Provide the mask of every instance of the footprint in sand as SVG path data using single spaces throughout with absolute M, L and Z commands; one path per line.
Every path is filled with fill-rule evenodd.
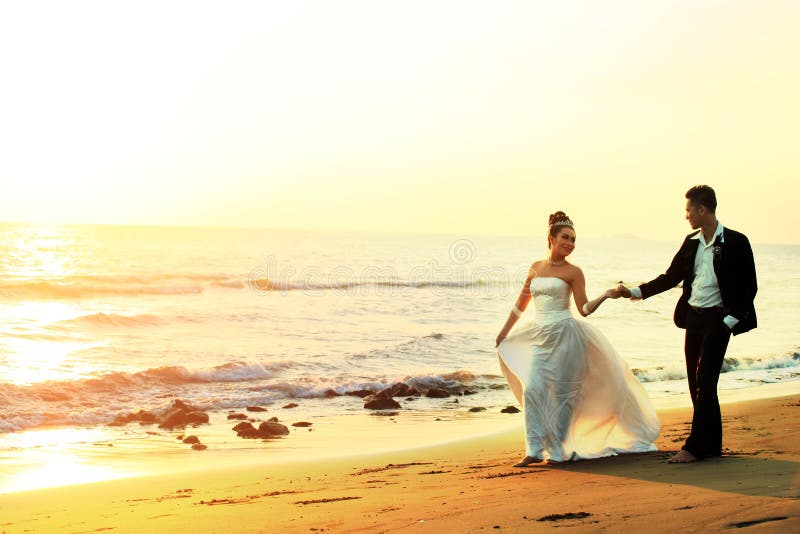
M 567 520 L 579 519 L 583 519 L 591 516 L 592 514 L 582 511 L 575 513 L 553 514 L 541 517 L 536 521 L 543 522 L 553 522 Z

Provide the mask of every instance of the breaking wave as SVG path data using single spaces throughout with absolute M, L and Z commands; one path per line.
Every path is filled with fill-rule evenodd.
M 192 369 L 181 366 L 164 366 L 131 373 L 113 372 L 92 378 L 38 383 L 29 385 L 0 384 L 0 433 L 16 431 L 43 425 L 86 425 L 111 423 L 115 417 L 142 409 L 157 411 L 175 397 L 180 397 L 206 410 L 231 410 L 253 405 L 267 406 L 293 399 L 346 399 L 348 395 L 361 396 L 380 391 L 400 381 L 422 393 L 433 388 L 444 390 L 453 395 L 469 395 L 507 389 L 507 384 L 501 375 L 476 373 L 463 369 L 447 373 L 422 373 L 417 375 L 373 376 L 356 376 L 343 370 L 332 373 L 330 367 L 291 361 L 264 363 L 234 362 L 207 368 Z M 758 381 L 759 371 L 800 366 L 800 352 L 792 352 L 778 356 L 755 358 L 725 358 L 722 373 L 743 372 L 744 381 Z M 685 380 L 685 369 L 655 367 L 646 369 L 632 369 L 641 382 Z M 334 410 L 349 409 L 354 400 L 338 400 Z M 798 373 L 790 373 L 788 380 L 797 379 Z
M 173 295 L 189 295 L 202 293 L 208 288 L 240 290 L 246 288 L 256 293 L 303 291 L 346 291 L 359 290 L 392 291 L 418 289 L 466 289 L 488 285 L 485 280 L 452 280 L 414 281 L 394 279 L 380 280 L 371 279 L 338 281 L 334 280 L 305 280 L 275 281 L 267 278 L 249 278 L 230 275 L 174 275 L 125 276 L 78 276 L 55 280 L 8 281 L 0 283 L 0 299 L 73 299 L 108 296 Z
M 0 433 L 22 430 L 43 425 L 84 425 L 109 423 L 121 413 L 128 413 L 143 409 L 159 411 L 172 397 L 179 396 L 206 410 L 221 410 L 241 408 L 252 404 L 267 405 L 291 399 L 320 399 L 346 396 L 351 393 L 378 392 L 398 382 L 402 382 L 423 392 L 433 388 L 442 389 L 454 395 L 474 393 L 487 389 L 496 389 L 502 377 L 495 375 L 479 375 L 463 370 L 452 373 L 357 380 L 350 379 L 298 378 L 293 380 L 273 381 L 283 371 L 297 366 L 293 361 L 266 364 L 232 363 L 209 368 L 192 370 L 180 366 L 160 367 L 134 373 L 113 372 L 98 377 L 68 381 L 46 382 L 24 386 L 0 383 Z
M 800 365 L 800 352 L 791 352 L 782 355 L 751 358 L 741 358 L 729 357 L 725 358 L 721 369 L 721 373 L 762 370 L 796 367 Z M 686 368 L 667 368 L 659 366 L 654 368 L 643 369 L 633 368 L 633 372 L 640 382 L 654 382 L 686 379 Z
M 59 325 L 77 325 L 95 327 L 129 327 L 152 326 L 157 326 L 165 323 L 165 320 L 157 316 L 148 314 L 129 316 L 111 313 L 108 314 L 100 312 L 58 322 Z

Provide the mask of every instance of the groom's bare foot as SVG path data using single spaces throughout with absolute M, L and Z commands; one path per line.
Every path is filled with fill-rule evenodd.
M 513 465 L 513 467 L 526 467 L 530 465 L 540 463 L 544 461 L 538 457 L 527 456 L 519 462 Z
M 687 450 L 683 449 L 668 460 L 668 463 L 689 463 L 698 461 L 698 458 L 696 457 L 690 452 Z

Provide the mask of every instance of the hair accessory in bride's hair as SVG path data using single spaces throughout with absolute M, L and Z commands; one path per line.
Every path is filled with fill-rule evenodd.
M 565 213 L 561 211 L 557 211 L 556 213 L 550 215 L 549 220 L 549 228 L 553 229 L 552 228 L 560 226 L 566 226 L 574 229 L 573 223 L 570 219 Z

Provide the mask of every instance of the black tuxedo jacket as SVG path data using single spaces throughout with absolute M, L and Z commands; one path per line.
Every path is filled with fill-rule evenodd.
M 735 335 L 746 332 L 758 326 L 753 302 L 757 291 L 757 282 L 753 254 L 749 241 L 745 235 L 724 226 L 722 235 L 715 242 L 713 266 L 718 280 L 725 315 L 730 315 L 739 320 L 731 332 Z M 692 239 L 699 231 L 687 236 L 666 272 L 651 281 L 639 286 L 644 299 L 672 288 L 682 281 L 683 290 L 674 312 L 674 323 L 680 328 L 685 328 L 688 309 L 688 301 L 691 295 L 695 258 L 698 248 L 698 240 Z

